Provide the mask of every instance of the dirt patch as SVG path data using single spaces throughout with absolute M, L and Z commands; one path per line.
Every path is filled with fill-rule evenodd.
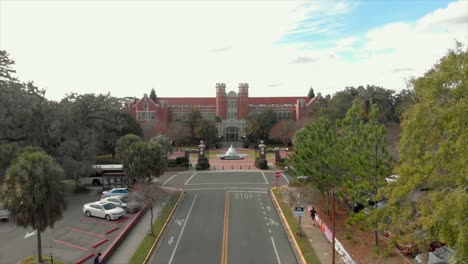
M 335 220 L 336 232 L 336 237 L 342 244 L 346 250 L 351 256 L 356 263 L 387 263 L 391 264 L 404 263 L 411 263 L 408 259 L 398 253 L 392 248 L 388 248 L 387 242 L 384 238 L 379 238 L 379 247 L 375 246 L 375 238 L 374 231 L 369 229 L 361 229 L 356 226 L 347 226 L 345 221 L 348 216 L 349 212 L 343 203 L 337 203 Z M 331 217 L 328 216 L 326 211 L 327 205 L 327 198 L 316 190 L 309 186 L 299 186 L 295 187 L 283 186 L 281 187 L 284 200 L 292 207 L 300 205 L 314 205 L 320 218 L 331 228 L 332 224 Z

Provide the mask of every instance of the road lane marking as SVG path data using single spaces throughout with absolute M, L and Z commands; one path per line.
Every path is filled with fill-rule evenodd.
M 170 258 L 168 264 L 171 264 L 178 246 L 178 245 L 183 234 L 184 230 L 189 218 L 194 205 L 197 198 L 197 194 L 195 194 L 195 196 L 188 213 L 182 228 L 177 240 L 174 248 Z
M 184 189 L 184 191 L 202 191 L 219 190 L 232 190 L 232 192 L 243 192 L 243 190 L 239 190 L 238 188 L 242 188 L 247 190 L 257 190 L 264 191 L 260 193 L 268 193 L 267 189 L 265 188 L 252 188 L 244 187 L 246 188 L 240 187 L 221 187 L 219 188 L 200 188 L 188 189 Z
M 281 264 L 281 260 L 280 260 L 278 252 L 276 247 L 275 242 L 273 237 L 271 237 L 271 239 L 274 251 L 276 256 L 277 262 L 279 264 Z
M 53 240 L 54 242 L 68 246 L 78 249 L 85 251 L 89 251 L 87 250 L 89 249 L 82 247 L 69 243 L 59 240 Z
M 224 219 L 223 237 L 222 250 L 222 255 L 221 264 L 227 264 L 228 262 L 228 245 L 229 217 L 229 199 L 230 195 L 229 192 L 226 192 L 225 204 Z
M 174 236 L 171 236 L 171 237 L 168 242 L 169 246 L 174 242 Z
M 218 185 L 225 184 L 252 184 L 265 185 L 265 183 L 246 182 L 220 182 L 202 183 L 193 183 L 187 184 L 187 183 L 190 179 L 183 185 L 191 186 L 206 185 L 215 185 L 220 184 Z
M 184 185 L 188 185 L 188 182 L 198 173 L 194 173 L 194 174 L 190 176 L 188 180 L 184 183 Z
M 180 219 L 182 220 L 176 219 L 178 220 L 173 221 L 180 226 L 182 226 L 185 221 L 185 219 Z
M 176 176 L 179 174 L 175 174 L 172 176 L 163 183 L 162 186 L 164 186 L 171 180 Z
M 264 179 L 266 184 L 270 184 L 269 183 L 263 171 L 261 173 Z
M 65 229 L 67 229 L 78 232 L 86 234 L 93 236 L 99 237 L 102 238 L 106 236 L 90 232 L 76 228 L 70 227 L 65 227 Z
M 269 193 L 265 190 L 266 191 L 251 191 L 235 190 L 230 190 L 226 192 L 233 193 L 239 193 L 237 192 L 246 193 L 264 193 L 262 194 Z
M 286 174 L 281 173 L 282 177 L 286 180 L 287 184 L 291 184 L 290 183 L 289 179 L 284 175 Z

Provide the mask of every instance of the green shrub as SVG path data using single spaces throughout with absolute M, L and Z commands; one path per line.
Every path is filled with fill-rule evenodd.
M 167 162 L 167 167 L 177 167 L 178 165 L 175 159 L 168 159 Z
M 189 158 L 185 156 L 178 156 L 180 157 L 176 157 L 176 163 L 180 165 L 180 164 L 187 163 L 189 162 Z
M 181 167 L 189 167 L 189 162 L 185 162 L 183 163 L 182 163 L 178 166 Z
M 257 168 L 262 170 L 266 170 L 268 169 L 268 165 L 267 160 L 263 159 L 257 159 L 255 162 L 255 167 L 257 167 Z
M 76 194 L 77 193 L 85 193 L 89 192 L 89 189 L 84 185 L 75 185 L 75 186 L 72 191 L 72 192 Z
M 207 159 L 200 159 L 196 165 L 195 168 L 197 170 L 202 170 L 206 169 L 210 167 L 210 165 Z
M 285 158 L 281 158 L 277 163 L 276 161 L 276 165 L 279 166 L 285 166 L 286 164 L 286 159 Z
M 208 158 L 206 157 L 199 157 L 198 160 L 198 162 L 203 161 L 207 161 L 208 163 Z

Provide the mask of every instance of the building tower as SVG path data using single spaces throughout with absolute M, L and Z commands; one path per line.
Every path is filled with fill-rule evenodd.
M 248 90 L 249 86 L 248 83 L 239 83 L 238 102 L 238 119 L 240 120 L 245 119 L 248 115 L 248 107 L 249 103 L 248 96 Z
M 220 117 L 224 120 L 227 118 L 227 106 L 226 91 L 226 87 L 225 83 L 217 83 L 216 86 L 216 115 Z

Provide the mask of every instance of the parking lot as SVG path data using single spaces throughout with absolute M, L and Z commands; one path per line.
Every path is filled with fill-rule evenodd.
M 100 200 L 98 189 L 94 189 L 91 193 L 87 194 L 70 196 L 67 200 L 68 206 L 64 214 L 64 218 L 55 224 L 54 228 L 49 228 L 41 235 L 42 241 L 42 253 L 46 256 L 53 254 L 54 258 L 58 259 L 67 263 L 92 263 L 94 254 L 105 251 L 125 228 L 136 214 L 128 214 L 123 218 L 116 221 L 107 221 L 104 219 L 92 217 L 86 217 L 82 211 L 82 206 L 86 203 Z M 0 221 L 0 241 L 1 245 L 0 250 L 0 263 L 16 263 L 24 257 L 37 254 L 37 238 L 32 229 L 25 229 L 18 227 L 10 222 L 4 221 Z

